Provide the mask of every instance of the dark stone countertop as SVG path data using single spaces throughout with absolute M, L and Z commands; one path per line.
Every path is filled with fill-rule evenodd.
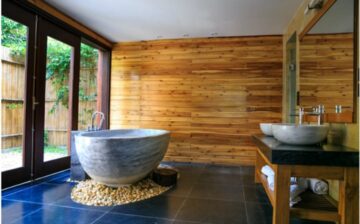
M 282 143 L 275 139 L 275 138 L 263 135 L 257 135 L 252 137 L 255 144 L 268 159 L 271 163 L 275 164 L 290 165 L 307 165 L 332 166 L 355 167 L 359 167 L 359 150 L 338 145 L 316 145 L 306 146 L 290 145 Z

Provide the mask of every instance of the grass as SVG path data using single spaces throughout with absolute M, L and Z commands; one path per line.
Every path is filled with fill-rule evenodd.
M 49 145 L 51 146 L 45 146 L 44 151 L 44 153 L 54 153 L 67 155 L 67 149 L 65 147 L 61 147 L 55 146 Z M 22 147 L 17 147 L 10 150 L 6 150 L 9 152 L 14 153 L 22 153 Z

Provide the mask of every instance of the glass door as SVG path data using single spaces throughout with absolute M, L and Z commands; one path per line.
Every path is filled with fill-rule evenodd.
M 35 15 L 26 11 L 7 1 L 4 1 L 2 6 L 1 27 L 2 25 L 1 46 L 1 62 L 2 66 L 1 83 L 1 150 L 0 158 L 1 158 L 2 189 L 31 179 L 31 174 L 32 162 L 31 158 L 32 154 L 32 138 L 33 110 L 32 103 L 34 62 Z
M 38 32 L 37 41 L 38 51 L 36 68 L 35 95 L 35 119 L 34 150 L 34 174 L 35 178 L 53 173 L 68 168 L 70 164 L 70 131 L 77 129 L 77 119 L 78 87 L 80 48 L 80 38 L 66 31 L 43 19 L 39 18 L 38 23 Z

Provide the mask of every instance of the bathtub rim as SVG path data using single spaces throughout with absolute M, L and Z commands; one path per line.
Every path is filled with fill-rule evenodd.
M 171 132 L 167 130 L 161 129 L 157 129 L 139 128 L 127 128 L 123 129 L 106 129 L 98 131 L 84 131 L 75 136 L 75 138 L 80 138 L 103 140 L 109 140 L 114 139 L 112 140 L 120 139 L 124 139 L 122 140 L 129 139 L 137 139 L 152 138 L 166 135 L 170 135 Z M 101 132 L 121 131 L 126 131 L 126 130 L 130 131 L 134 130 L 138 130 L 157 131 L 162 131 L 162 133 L 152 135 L 138 136 L 114 136 L 110 137 L 102 136 L 89 136 L 86 134 L 95 134 Z

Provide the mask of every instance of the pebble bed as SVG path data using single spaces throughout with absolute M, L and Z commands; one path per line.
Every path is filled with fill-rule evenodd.
M 110 206 L 121 205 L 143 200 L 159 195 L 166 191 L 172 187 L 164 187 L 157 184 L 149 178 L 143 180 L 132 185 L 122 186 L 118 188 L 114 188 L 101 184 L 97 183 L 92 180 L 80 181 L 72 190 L 71 195 L 71 199 L 76 202 L 82 204 L 92 206 Z

